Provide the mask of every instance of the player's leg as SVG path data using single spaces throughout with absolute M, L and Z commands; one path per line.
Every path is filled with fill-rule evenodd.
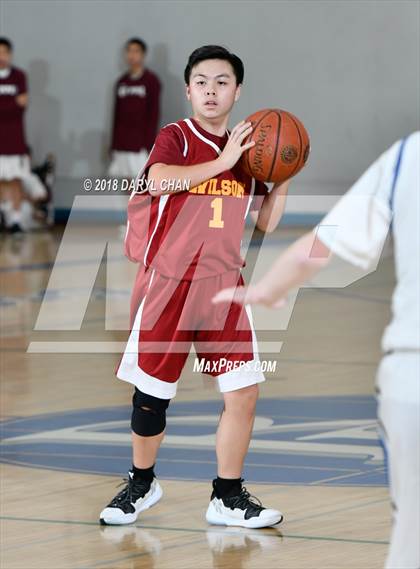
M 216 449 L 218 461 L 218 476 L 227 479 L 239 479 L 243 468 L 243 463 L 249 447 L 255 416 L 255 410 L 259 392 L 257 384 L 265 379 L 263 374 L 255 364 L 259 363 L 258 350 L 252 324 L 252 317 L 250 310 L 236 304 L 229 306 L 215 306 L 213 310 L 214 322 L 223 323 L 223 329 L 209 332 L 208 337 L 212 345 L 216 347 L 217 352 L 212 354 L 206 354 L 206 359 L 218 364 L 217 368 L 213 373 L 223 394 L 224 402 L 224 408 L 219 422 L 216 439 Z M 238 280 L 238 276 L 234 271 L 232 275 L 223 275 L 218 278 L 218 286 L 222 286 L 227 280 Z M 240 284 L 244 281 L 239 276 Z
M 25 155 L 0 155 L 0 177 L 1 193 L 0 200 L 2 201 L 6 227 L 13 233 L 19 235 L 22 231 L 22 214 L 21 207 L 25 198 L 23 187 L 21 180 L 30 173 L 29 157 Z
M 45 221 L 45 210 L 43 213 L 40 208 L 41 204 L 47 199 L 48 195 L 47 189 L 43 184 L 38 176 L 31 172 L 26 177 L 22 179 L 22 188 L 23 188 L 25 204 L 30 212 L 29 217 L 28 224 L 31 225 L 36 221 Z
M 154 468 L 156 462 L 157 454 L 164 437 L 164 431 L 154 436 L 148 437 L 136 434 L 133 430 L 132 435 L 133 461 L 133 470 L 149 470 Z M 150 412 L 151 408 L 143 408 L 146 412 Z
M 223 393 L 224 403 L 224 408 L 218 426 L 216 438 L 216 449 L 218 468 L 218 476 L 222 479 L 240 479 L 243 468 L 243 464 L 249 447 L 255 416 L 255 410 L 258 397 L 258 385 L 256 384 L 236 390 Z
M 420 359 L 418 354 L 401 353 L 385 357 L 378 372 L 379 400 L 378 414 L 383 427 L 388 457 L 389 477 L 391 498 L 393 505 L 393 524 L 389 549 L 386 565 L 386 569 L 414 569 L 420 567 L 420 549 L 419 545 L 420 525 L 420 388 L 418 380 L 420 373 Z
M 235 304 L 228 306 L 217 305 L 213 308 L 211 316 L 207 321 L 213 329 L 206 331 L 200 331 L 197 335 L 196 350 L 200 357 L 215 365 L 215 369 L 211 373 L 217 381 L 224 398 L 224 407 L 218 427 L 216 439 L 216 449 L 218 465 L 218 476 L 213 482 L 213 490 L 206 516 L 208 523 L 223 525 L 236 525 L 253 528 L 272 526 L 280 522 L 283 518 L 281 512 L 263 507 L 257 499 L 253 498 L 242 484 L 241 476 L 244 462 L 249 447 L 255 415 L 255 409 L 258 396 L 258 384 L 266 379 L 259 368 L 259 359 L 250 310 Z M 209 291 L 202 291 L 201 298 L 206 298 L 213 293 L 212 285 L 219 289 L 237 284 L 239 276 L 234 273 L 221 275 L 216 279 L 202 279 L 208 282 Z M 207 285 L 203 281 L 202 288 Z
M 206 518 L 209 523 L 221 525 L 239 525 L 244 527 L 257 528 L 272 526 L 282 521 L 283 516 L 280 511 L 263 507 L 260 501 L 252 496 L 242 484 L 243 480 L 241 477 L 245 458 L 249 447 L 255 415 L 255 409 L 258 396 L 258 385 L 254 385 L 223 393 L 224 401 L 224 407 L 218 427 L 216 441 L 216 447 L 218 470 L 217 478 L 213 482 L 213 490 L 209 507 L 206 514 Z
M 48 153 L 42 163 L 37 166 L 32 167 L 31 172 L 28 178 L 23 179 L 23 183 L 24 189 L 34 207 L 32 215 L 37 222 L 47 226 L 53 225 L 53 189 L 55 181 L 56 158 L 53 153 Z
M 125 488 L 114 497 L 100 515 L 100 522 L 104 525 L 123 525 L 132 523 L 137 520 L 140 513 L 156 504 L 162 496 L 162 490 L 155 476 L 154 469 L 159 448 L 164 436 L 166 424 L 166 410 L 171 400 L 161 399 L 140 391 L 136 386 L 132 401 L 133 406 L 131 419 L 133 462 Z
M 147 470 L 152 474 L 160 445 L 163 439 L 166 426 L 166 411 L 171 400 L 158 398 L 147 394 L 136 388 L 133 398 L 133 406 L 131 423 L 133 450 L 133 472 Z
M 152 273 L 140 273 L 140 277 L 149 279 L 146 292 L 139 306 L 125 352 L 117 371 L 118 377 L 135 385 L 131 422 L 133 450 L 133 463 L 126 486 L 108 505 L 101 513 L 100 518 L 101 524 L 120 525 L 134 522 L 142 511 L 157 503 L 162 495 L 162 490 L 155 477 L 154 468 L 159 448 L 164 436 L 166 424 L 166 412 L 171 398 L 175 396 L 177 382 L 184 366 L 191 344 L 191 332 L 178 332 L 177 327 L 185 296 L 188 294 L 188 283 L 173 287 L 171 281 Z M 171 351 L 170 346 L 176 347 L 179 341 L 185 343 L 185 351 Z
M 1 200 L 4 205 L 5 224 L 7 229 L 13 233 L 18 233 L 22 232 L 22 219 L 21 208 L 24 197 L 23 189 L 21 181 L 18 178 L 10 180 L 0 180 L 1 194 Z

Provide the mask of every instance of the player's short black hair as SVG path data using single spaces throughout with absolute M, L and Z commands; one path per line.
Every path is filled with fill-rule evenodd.
M 11 53 L 13 50 L 13 45 L 11 41 L 8 38 L 4 37 L 0 37 L 0 45 L 7 47 L 7 48 Z
M 235 75 L 237 84 L 242 84 L 244 76 L 244 68 L 243 63 L 240 58 L 223 47 L 216 45 L 206 45 L 194 50 L 189 57 L 184 73 L 184 79 L 187 86 L 189 83 L 191 72 L 193 67 L 202 61 L 210 59 L 219 59 L 227 61 L 231 64 Z
M 125 45 L 125 49 L 126 49 L 132 44 L 134 44 L 140 47 L 143 51 L 145 54 L 147 51 L 147 45 L 145 41 L 138 37 L 133 37 L 129 39 L 128 39 Z

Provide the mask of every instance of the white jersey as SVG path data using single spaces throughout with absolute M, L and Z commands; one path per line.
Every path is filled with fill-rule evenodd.
M 332 252 L 352 263 L 365 269 L 374 265 L 381 253 L 388 232 L 391 227 L 394 244 L 394 253 L 397 283 L 392 297 L 392 319 L 385 331 L 382 342 L 383 351 L 420 349 L 420 209 L 420 132 L 415 132 L 405 139 L 397 142 L 379 157 L 325 217 L 318 228 L 317 235 Z

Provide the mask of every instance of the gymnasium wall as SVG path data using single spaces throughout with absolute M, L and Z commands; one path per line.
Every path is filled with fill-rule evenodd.
M 50 149 L 57 155 L 59 176 L 56 197 L 57 207 L 70 207 L 75 193 L 81 193 L 80 178 L 100 176 L 105 171 L 111 107 L 113 82 L 122 70 L 121 46 L 128 37 L 139 34 L 150 46 L 148 65 L 159 74 L 164 86 L 162 124 L 189 115 L 189 106 L 185 100 L 182 76 L 187 57 L 193 49 L 203 44 L 221 43 L 243 57 L 246 73 L 242 96 L 234 111 L 232 124 L 257 109 L 271 106 L 289 109 L 303 120 L 312 138 L 312 152 L 309 164 L 294 184 L 295 193 L 316 192 L 330 194 L 342 193 L 374 158 L 399 137 L 419 128 L 419 3 L 415 1 L 207 1 L 73 1 L 2 0 L 0 7 L 1 34 L 10 37 L 15 44 L 15 64 L 27 70 L 30 83 L 30 106 L 27 118 L 28 137 L 37 161 Z

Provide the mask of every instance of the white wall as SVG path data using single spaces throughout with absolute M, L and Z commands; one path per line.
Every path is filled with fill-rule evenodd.
M 71 205 L 73 193 L 80 189 L 80 177 L 101 175 L 105 167 L 104 159 L 109 130 L 112 83 L 121 70 L 121 46 L 128 37 L 139 34 L 150 45 L 149 66 L 159 74 L 164 85 L 162 123 L 174 121 L 190 113 L 184 98 L 183 71 L 189 53 L 199 45 L 219 43 L 227 46 L 244 60 L 246 73 L 243 94 L 232 116 L 232 123 L 258 109 L 271 106 L 288 109 L 303 120 L 312 138 L 312 153 L 309 164 L 295 185 L 296 192 L 314 188 L 328 193 L 341 192 L 382 151 L 400 136 L 419 128 L 419 1 L 327 1 L 323 0 L 242 2 L 234 0 L 219 2 L 173 0 L 152 2 L 91 0 L 85 1 L 1 0 L 1 34 L 10 37 L 15 44 L 15 63 L 29 72 L 31 100 L 28 115 L 28 137 L 37 159 L 50 149 L 57 153 L 59 173 L 57 205 Z

